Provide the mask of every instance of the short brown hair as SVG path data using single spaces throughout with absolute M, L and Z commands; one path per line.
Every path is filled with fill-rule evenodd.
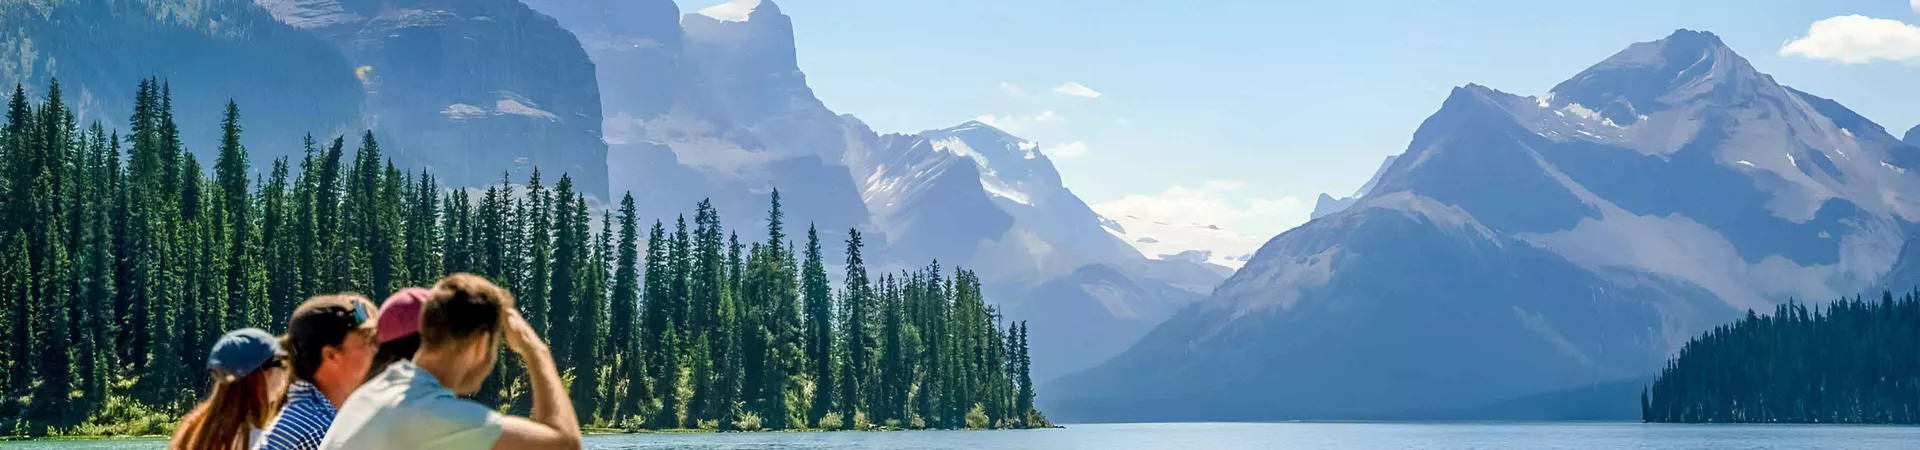
M 422 348 L 443 348 L 449 344 L 459 343 L 478 336 L 489 336 L 504 329 L 508 311 L 515 307 L 512 294 L 482 277 L 465 273 L 458 273 L 440 280 L 434 287 L 430 296 L 422 307 L 420 333 Z
M 363 337 L 371 337 L 377 315 L 372 302 L 360 294 L 340 294 L 316 296 L 304 302 L 292 313 L 287 330 L 280 345 L 288 353 L 295 379 L 311 382 L 322 362 L 322 350 L 326 347 L 339 347 L 349 335 L 359 334 Z

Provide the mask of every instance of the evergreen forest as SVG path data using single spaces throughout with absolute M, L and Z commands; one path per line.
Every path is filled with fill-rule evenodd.
M 1648 422 L 1706 423 L 1830 423 L 1907 424 L 1920 423 L 1920 292 L 1897 297 L 1884 292 L 1878 301 L 1857 298 L 1835 301 L 1822 310 L 1795 301 L 1779 305 L 1771 315 L 1758 315 L 1750 310 L 1742 320 L 1715 328 L 1688 343 L 1640 396 L 1642 419 Z
M 1035 408 L 1025 324 L 1005 320 L 982 295 L 981 282 L 971 271 L 932 264 L 899 273 L 868 272 L 860 229 L 847 233 L 844 261 L 825 261 L 816 229 L 790 236 L 777 189 L 762 229 L 729 230 L 707 201 L 693 206 L 692 217 L 638 218 L 631 194 L 614 206 L 598 207 L 563 174 L 549 185 L 536 168 L 522 181 L 508 176 L 486 188 L 445 188 L 426 170 L 402 169 L 384 158 L 375 133 L 304 140 L 304 156 L 256 166 L 247 157 L 240 106 L 227 101 L 216 160 L 208 168 L 183 146 L 166 81 L 142 79 L 125 128 L 78 123 L 55 80 L 37 103 L 23 85 L 14 87 L 0 134 L 0 369 L 0 435 L 166 435 L 175 419 L 206 393 L 211 379 L 203 369 L 212 341 L 232 328 L 257 327 L 278 333 L 302 300 L 321 293 L 360 292 L 377 302 L 400 287 L 429 285 L 450 272 L 485 276 L 514 292 L 523 315 L 549 342 L 583 423 L 606 429 L 794 430 L 801 429 L 1013 428 L 1051 426 Z M 476 399 L 524 415 L 532 406 L 525 371 L 506 356 Z M 841 281 L 830 280 L 828 264 L 845 264 Z

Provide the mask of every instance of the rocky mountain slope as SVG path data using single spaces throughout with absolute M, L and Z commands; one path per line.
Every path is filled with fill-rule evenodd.
M 1661 40 L 1636 44 L 1537 97 L 1518 96 L 1475 85 L 1458 88 L 1415 134 L 1409 146 L 1358 204 L 1273 238 L 1211 296 L 1183 310 L 1115 360 L 1048 386 L 1048 411 L 1068 421 L 1240 420 L 1368 418 L 1481 404 L 1652 373 L 1684 340 L 1749 308 L 1762 310 L 1790 298 L 1830 298 L 1856 292 L 1887 273 L 1909 224 L 1920 217 L 1920 155 L 1873 123 L 1832 101 L 1780 85 L 1710 34 L 1683 30 Z
M 255 0 L 278 20 L 322 38 L 346 58 L 364 88 L 366 121 L 383 139 L 383 149 L 405 166 L 427 166 L 446 183 L 464 187 L 498 182 L 508 171 L 522 181 L 533 166 L 552 174 L 569 173 L 581 191 L 605 199 L 607 194 L 606 147 L 602 141 L 599 85 L 593 64 L 574 35 L 548 17 L 514 0 Z
M 322 41 L 274 20 L 270 15 L 246 2 L 152 1 L 131 0 L 46 1 L 0 0 L 0 80 L 9 96 L 15 83 L 23 84 L 35 98 L 43 98 L 47 85 L 56 78 L 62 85 L 66 102 L 75 108 L 83 122 L 99 121 L 109 127 L 123 126 L 132 109 L 138 82 L 156 76 L 168 84 L 185 146 L 204 162 L 211 162 L 217 149 L 220 119 L 229 98 L 240 104 L 246 131 L 244 142 L 262 173 L 275 157 L 302 155 L 302 136 L 309 132 L 321 136 L 350 132 L 360 127 L 361 89 L 348 62 Z
M 1065 320 L 1056 335 L 1034 338 L 1035 376 L 1048 377 L 1087 367 L 1119 351 L 1177 308 L 1211 289 L 1224 275 L 1196 264 L 1150 261 L 1102 229 L 1100 218 L 1063 185 L 1051 162 L 1032 143 L 978 123 L 912 134 L 880 135 L 856 118 L 831 111 L 813 94 L 799 65 L 792 20 L 771 0 L 736 0 L 682 15 L 670 0 L 606 1 L 528 0 L 528 4 L 555 17 L 583 40 L 606 88 L 602 106 L 614 192 L 633 192 L 642 216 L 672 218 L 702 199 L 711 199 L 731 226 L 750 230 L 763 220 L 769 195 L 778 187 L 790 223 L 818 225 L 831 261 L 838 261 L 847 229 L 858 228 L 867 233 L 868 260 L 898 271 L 932 262 L 978 270 L 1009 319 Z

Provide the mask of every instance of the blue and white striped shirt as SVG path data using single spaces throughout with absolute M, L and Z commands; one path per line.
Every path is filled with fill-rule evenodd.
M 336 417 L 336 409 L 314 384 L 304 381 L 296 381 L 289 387 L 288 401 L 277 418 L 266 428 L 260 450 L 316 450 Z

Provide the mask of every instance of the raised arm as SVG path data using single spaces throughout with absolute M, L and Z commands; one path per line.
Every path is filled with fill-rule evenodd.
M 509 347 L 522 357 L 531 377 L 533 401 L 532 419 L 506 417 L 502 419 L 502 435 L 492 448 L 498 450 L 530 449 L 535 450 L 577 450 L 581 448 L 581 432 L 576 414 L 563 385 L 549 348 L 516 310 L 510 313 L 506 339 Z

